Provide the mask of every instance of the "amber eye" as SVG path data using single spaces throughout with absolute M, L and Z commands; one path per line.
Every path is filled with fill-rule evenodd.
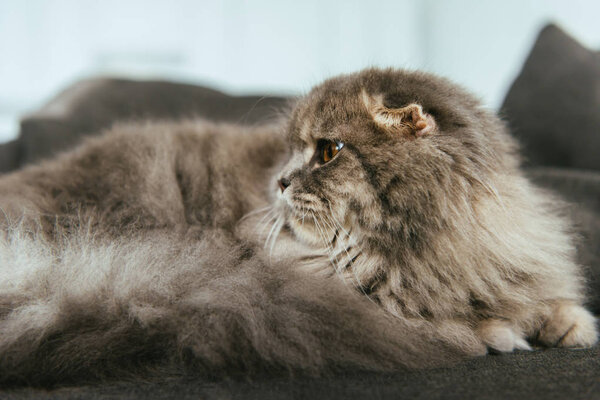
M 321 159 L 322 163 L 326 163 L 333 159 L 337 154 L 343 147 L 345 143 L 338 141 L 327 141 L 323 140 L 319 144 Z

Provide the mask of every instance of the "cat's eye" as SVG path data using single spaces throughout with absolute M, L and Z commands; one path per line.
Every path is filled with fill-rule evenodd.
M 332 160 L 344 146 L 344 143 L 340 141 L 335 141 L 323 140 L 318 143 L 318 150 L 320 154 L 321 163 L 326 163 Z

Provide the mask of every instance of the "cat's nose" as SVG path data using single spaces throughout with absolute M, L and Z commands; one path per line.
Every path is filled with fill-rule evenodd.
M 282 194 L 286 188 L 290 186 L 290 182 L 289 179 L 285 178 L 282 178 L 278 180 L 279 189 L 280 187 Z

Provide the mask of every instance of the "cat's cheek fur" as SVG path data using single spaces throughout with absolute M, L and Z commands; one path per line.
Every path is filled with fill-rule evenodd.
M 299 219 L 293 216 L 288 217 L 286 222 L 292 231 L 295 237 L 300 241 L 306 244 L 314 246 L 318 246 L 323 244 L 323 241 L 319 234 L 315 225 L 311 221 L 311 217 L 305 217 Z

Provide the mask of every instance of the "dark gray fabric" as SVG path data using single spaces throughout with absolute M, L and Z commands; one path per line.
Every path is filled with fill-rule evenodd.
M 19 157 L 20 153 L 20 143 L 16 140 L 0 145 L 0 173 L 8 172 L 17 168 L 20 161 Z
M 307 378 L 285 379 L 267 377 L 250 382 L 235 382 L 208 383 L 191 378 L 170 379 L 159 382 L 115 383 L 106 385 L 57 389 L 49 391 L 32 389 L 21 389 L 6 391 L 0 394 L 7 399 L 238 399 L 274 400 L 279 399 L 443 399 L 525 399 L 538 400 L 567 399 L 571 400 L 582 399 L 589 400 L 600 399 L 600 346 L 591 349 L 581 350 L 549 349 L 532 352 L 517 352 L 513 354 L 485 356 L 466 361 L 451 368 L 417 371 L 399 374 L 382 374 L 350 372 L 324 378 Z
M 585 48 L 555 25 L 549 25 L 542 30 L 518 77 L 514 82 L 507 95 L 502 108 L 502 114 L 509 123 L 512 131 L 523 143 L 525 156 L 528 163 L 535 165 L 600 169 L 600 79 L 600 53 L 591 51 Z
M 136 81 L 120 79 L 91 79 L 76 83 L 50 101 L 46 106 L 23 119 L 21 123 L 19 142 L 18 166 L 29 164 L 54 155 L 79 143 L 83 137 L 95 134 L 118 121 L 192 118 L 197 117 L 208 117 L 213 120 L 249 124 L 264 122 L 276 117 L 280 111 L 288 106 L 289 100 L 283 97 L 267 96 L 230 96 L 212 89 L 191 85 L 157 81 Z

